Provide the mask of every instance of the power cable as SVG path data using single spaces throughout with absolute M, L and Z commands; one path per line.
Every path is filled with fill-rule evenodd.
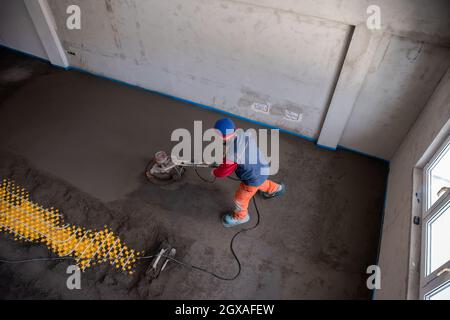
M 201 176 L 198 171 L 197 168 L 194 168 L 195 171 L 198 177 L 203 181 L 209 183 L 214 183 L 216 180 L 216 176 L 214 176 L 212 180 L 209 180 Z

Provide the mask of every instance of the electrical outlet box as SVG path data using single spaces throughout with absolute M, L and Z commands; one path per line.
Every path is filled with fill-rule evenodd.
M 252 109 L 255 111 L 264 113 L 268 114 L 270 110 L 270 105 L 265 103 L 256 103 L 256 102 L 252 104 Z
M 286 120 L 295 121 L 301 121 L 303 118 L 303 114 L 298 112 L 287 110 L 289 109 L 285 109 L 284 117 Z

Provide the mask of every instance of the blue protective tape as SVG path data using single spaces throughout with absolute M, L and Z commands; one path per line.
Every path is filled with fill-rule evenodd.
M 3 48 L 7 49 L 19 54 L 27 56 L 31 58 L 37 59 L 42 61 L 45 62 L 49 63 L 51 62 L 47 59 L 31 54 L 17 49 L 6 46 L 2 44 L 0 44 L 0 47 Z M 58 67 L 60 66 L 55 66 Z
M 338 149 L 334 148 L 328 146 L 322 145 L 318 143 L 316 143 L 316 146 L 323 149 L 330 151 L 335 151 Z

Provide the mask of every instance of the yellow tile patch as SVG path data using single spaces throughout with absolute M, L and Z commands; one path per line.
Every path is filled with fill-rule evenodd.
M 31 200 L 28 192 L 10 180 L 4 179 L 0 185 L 0 231 L 13 235 L 15 241 L 26 241 L 43 244 L 60 257 L 73 257 L 82 271 L 99 263 L 105 262 L 132 275 L 135 264 L 141 253 L 130 248 L 126 245 L 106 226 L 101 230 L 91 230 L 65 223 L 62 215 L 56 207 L 44 208 Z

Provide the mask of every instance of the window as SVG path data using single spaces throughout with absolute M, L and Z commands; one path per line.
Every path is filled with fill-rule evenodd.
M 428 210 L 444 193 L 445 189 L 450 187 L 450 144 L 448 140 L 441 149 L 433 158 L 425 168 L 425 186 L 426 196 L 425 200 L 426 208 L 424 209 Z
M 450 300 L 450 281 L 447 281 L 446 283 L 437 288 L 431 292 L 425 295 L 425 299 L 428 300 Z
M 424 200 L 423 209 L 421 271 L 421 297 L 427 300 L 450 300 L 450 136 L 443 144 L 424 168 Z

